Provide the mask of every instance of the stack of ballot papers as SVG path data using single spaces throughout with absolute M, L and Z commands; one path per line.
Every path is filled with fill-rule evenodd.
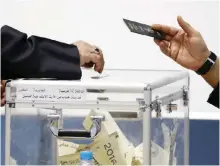
M 105 115 L 105 120 L 101 124 L 101 129 L 100 133 L 96 136 L 91 144 L 77 144 L 63 140 L 58 140 L 59 162 L 62 165 L 80 165 L 80 151 L 89 150 L 93 152 L 93 161 L 94 165 L 142 165 L 143 161 L 143 145 L 142 143 L 136 147 L 128 140 L 109 113 L 109 112 L 101 110 L 103 111 L 91 111 L 85 119 L 83 123 L 84 128 L 89 131 L 91 129 L 93 122 L 91 118 L 90 119 L 91 115 Z M 169 165 L 170 154 L 168 150 L 164 149 L 152 141 L 152 165 Z

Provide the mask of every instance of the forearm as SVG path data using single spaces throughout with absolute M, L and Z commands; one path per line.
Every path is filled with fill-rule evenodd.
M 211 68 L 209 72 L 204 75 L 202 75 L 202 76 L 207 83 L 214 88 L 216 88 L 217 84 L 218 86 L 219 80 L 219 57 L 216 61 L 216 62 L 212 68 Z
M 2 73 L 1 78 L 4 79 L 27 78 L 44 78 L 71 79 L 81 79 L 80 59 L 78 49 L 76 46 L 67 44 L 52 40 L 40 37 L 34 36 L 27 38 L 26 34 L 7 26 L 1 27 L 1 63 Z

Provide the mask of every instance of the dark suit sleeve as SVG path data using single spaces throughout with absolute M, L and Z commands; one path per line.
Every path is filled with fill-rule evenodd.
M 81 73 L 79 53 L 77 47 L 75 46 L 48 39 L 42 37 L 32 36 L 28 38 L 26 34 L 19 31 L 8 26 L 3 26 L 1 29 L 1 80 L 20 78 L 53 78 L 67 80 L 77 80 L 81 78 Z
M 213 90 L 208 99 L 208 103 L 209 103 L 218 108 L 219 108 L 219 82 L 217 86 L 214 90 Z

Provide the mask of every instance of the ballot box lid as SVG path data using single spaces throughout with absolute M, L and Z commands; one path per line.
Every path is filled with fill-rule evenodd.
M 120 83 L 124 85 L 127 84 L 136 84 L 140 83 L 149 84 L 153 85 L 155 83 L 166 78 L 174 78 L 180 75 L 184 76 L 181 78 L 187 77 L 188 73 L 184 71 L 180 70 L 151 70 L 131 69 L 106 69 L 100 74 L 91 70 L 82 70 L 82 77 L 81 81 L 91 82 L 110 83 L 108 82 L 115 83 Z
M 100 74 L 91 69 L 82 69 L 82 81 L 90 81 L 109 82 L 113 82 L 130 83 L 128 82 L 137 83 L 151 83 L 162 78 L 164 78 L 170 76 L 175 76 L 185 71 L 181 70 L 153 70 L 133 69 L 106 69 L 101 73 Z
M 159 89 L 161 93 L 161 87 L 167 87 L 165 94 L 170 93 L 175 90 L 175 86 L 177 91 L 184 86 L 188 86 L 188 72 L 182 71 L 170 71 L 148 70 L 138 70 L 116 69 L 106 69 L 101 75 L 92 70 L 82 69 L 82 76 L 81 80 L 67 80 L 41 79 L 21 79 L 12 81 L 7 84 L 6 93 L 6 101 L 11 102 L 11 101 L 18 102 L 28 101 L 63 102 L 74 102 L 93 101 L 101 99 L 103 102 L 103 95 L 107 94 L 113 98 L 118 101 L 122 101 L 122 99 L 128 101 L 133 101 L 140 97 L 142 98 L 144 91 L 149 90 L 155 91 Z M 123 98 L 121 94 L 126 94 Z M 111 96 L 115 94 L 115 97 Z

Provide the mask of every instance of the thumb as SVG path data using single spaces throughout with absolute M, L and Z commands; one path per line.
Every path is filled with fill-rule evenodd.
M 196 30 L 188 23 L 184 20 L 183 19 L 181 16 L 178 16 L 177 19 L 178 23 L 182 29 L 186 32 L 188 36 L 194 36 L 196 32 Z

